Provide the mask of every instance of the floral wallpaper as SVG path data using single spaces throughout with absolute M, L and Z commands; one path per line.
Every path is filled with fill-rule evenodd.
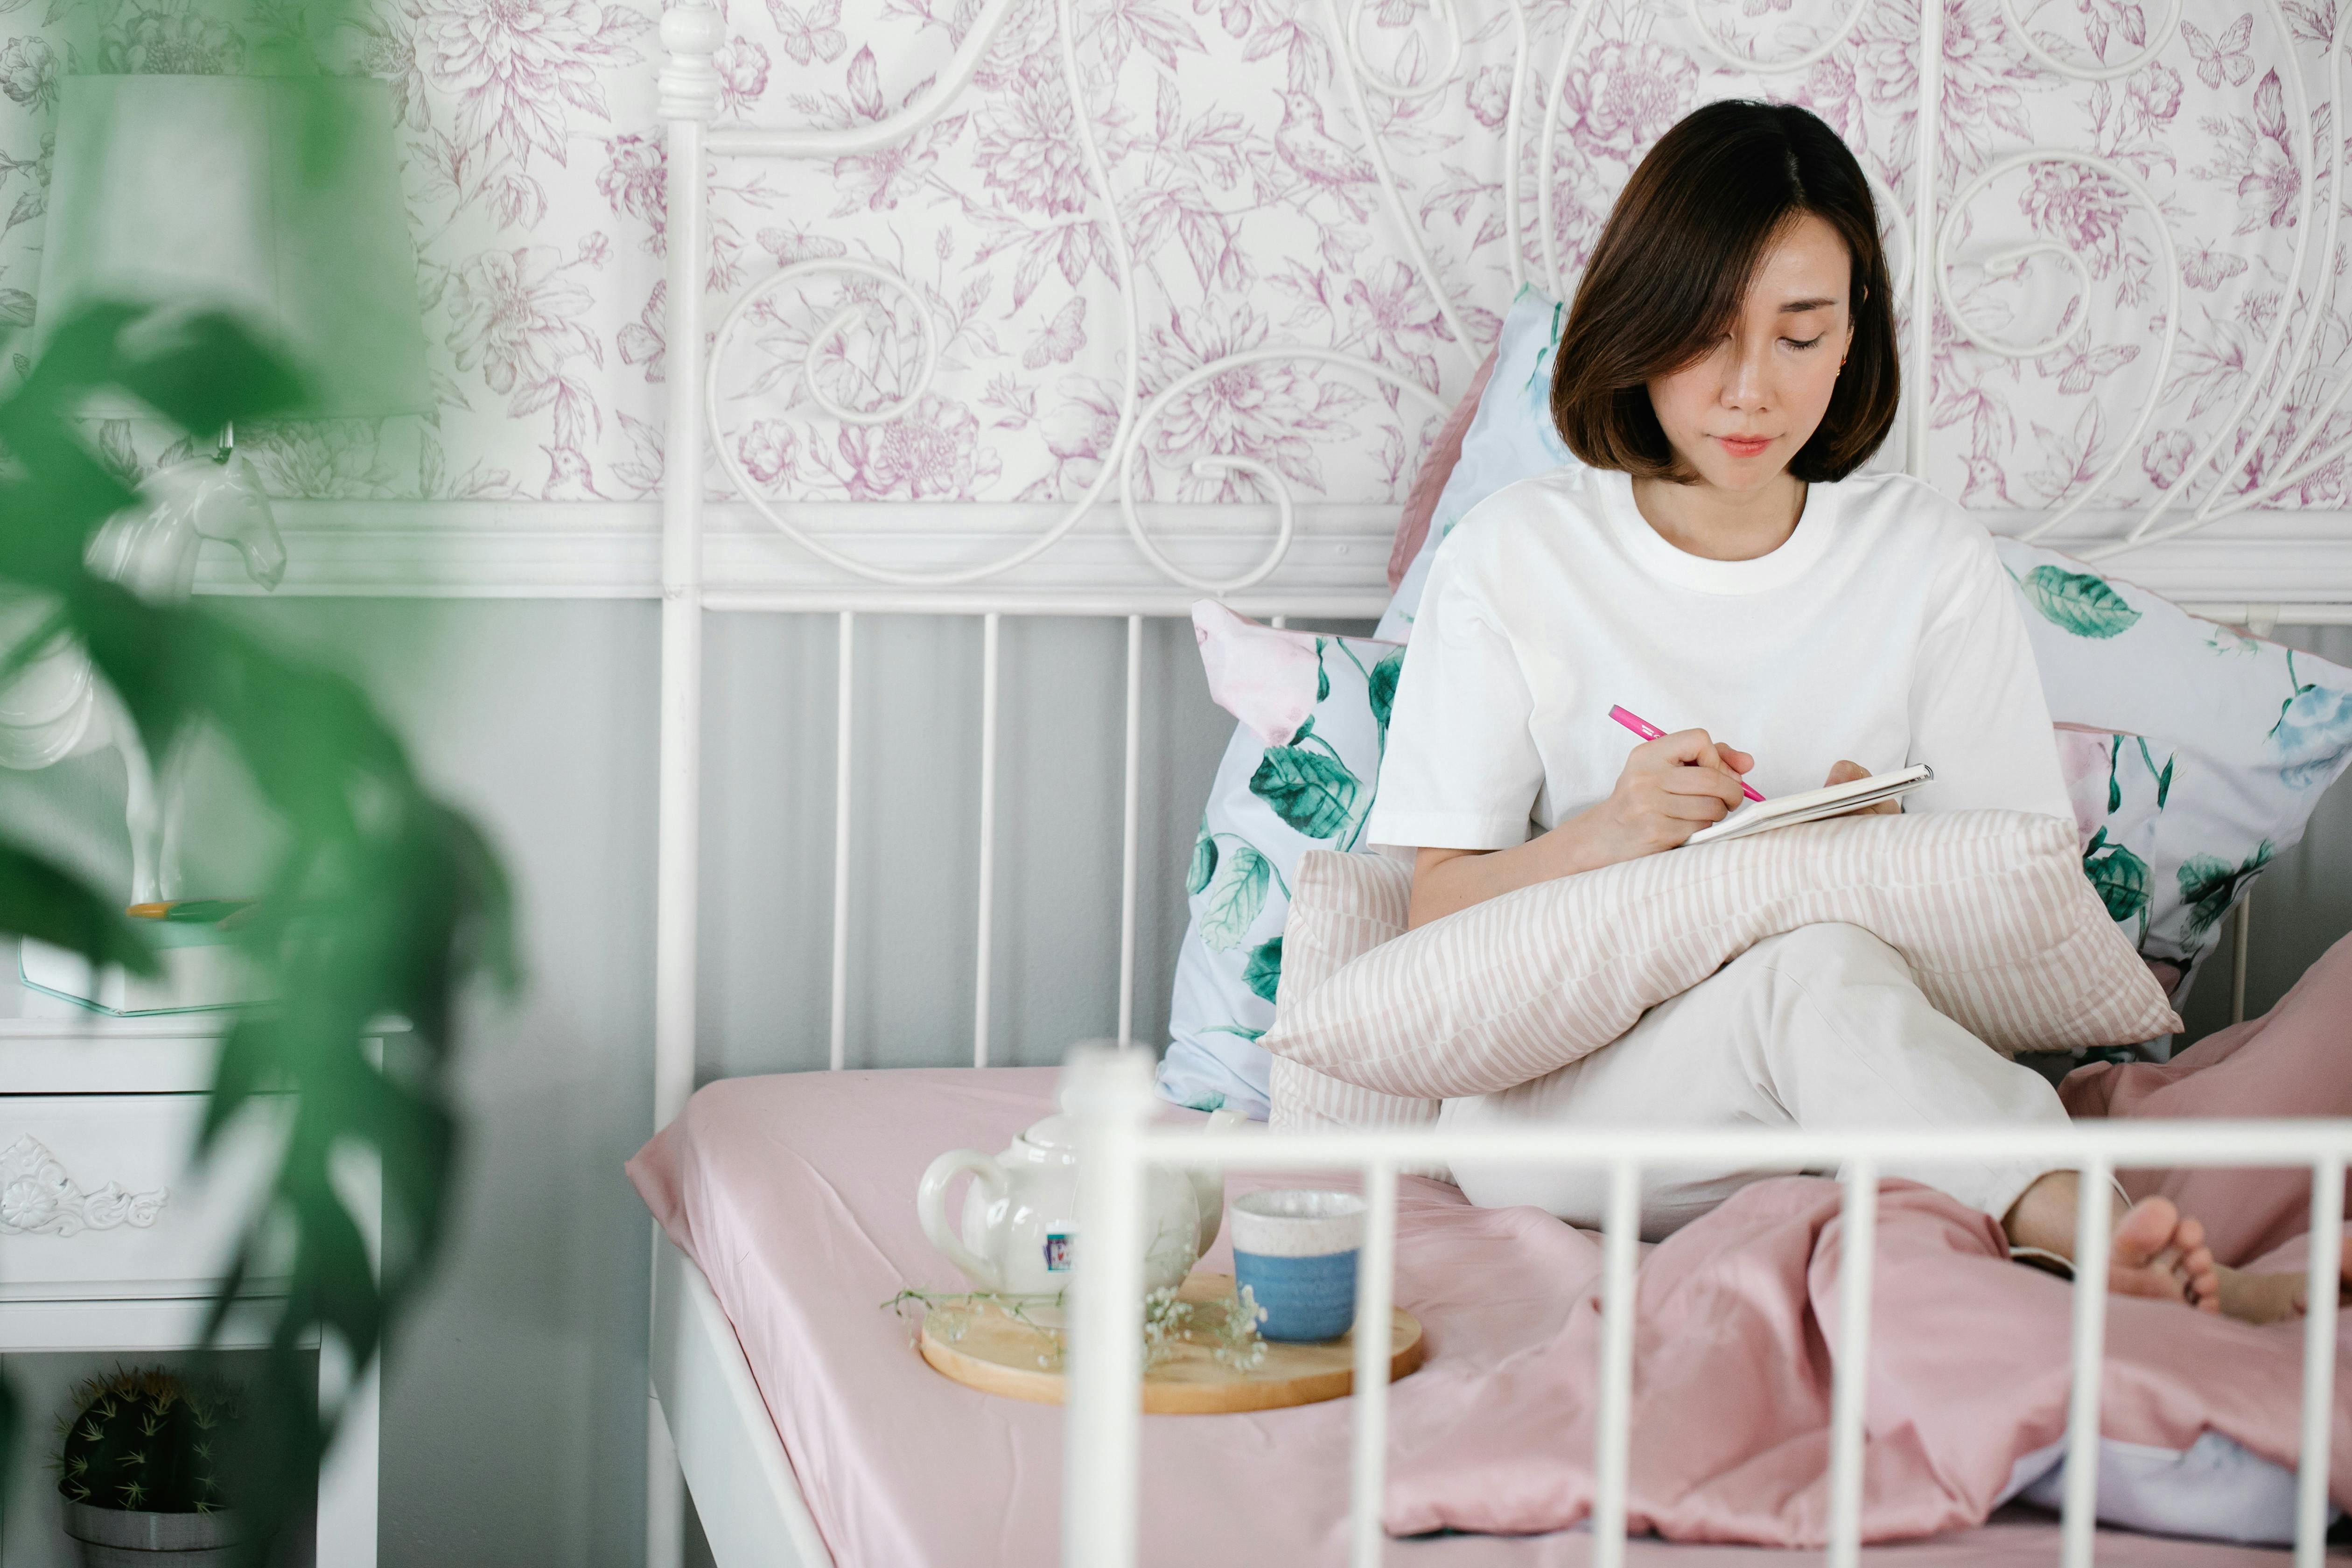
M 1519 270 L 1544 282 L 1542 107 L 1575 6 L 1530 2 L 1516 222 L 1505 168 L 1517 44 L 1509 0 L 1073 0 L 1081 92 L 1073 103 L 1052 0 L 1019 0 L 960 100 L 915 137 L 874 153 L 793 163 L 729 159 L 713 168 L 713 317 L 784 265 L 839 259 L 867 271 L 802 271 L 754 305 L 719 370 L 729 448 L 747 477 L 781 499 L 1056 500 L 1081 494 L 1112 447 L 1129 353 L 1146 401 L 1194 369 L 1255 351 L 1303 346 L 1366 359 L 1451 400 L 1492 341 Z M 1980 184 L 1955 218 L 1931 379 L 1932 479 L 1974 505 L 2041 510 L 2097 489 L 2098 506 L 2137 506 L 2176 484 L 2284 507 L 2347 505 L 2341 364 L 2352 326 L 2335 280 L 2328 8 L 2314 0 L 2194 0 L 2165 36 L 2166 5 L 2064 0 L 1945 0 L 1938 205 Z M 30 319 L 56 85 L 65 71 L 249 71 L 290 55 L 391 83 L 440 413 L 436 421 L 289 426 L 245 437 L 275 489 L 319 497 L 643 499 L 662 477 L 664 145 L 653 104 L 660 52 L 654 0 L 387 0 L 332 37 L 307 37 L 277 0 L 0 1 L 0 318 Z M 1679 0 L 1598 0 L 1561 82 L 1549 222 L 1567 287 L 1634 160 L 1683 111 L 1711 98 L 1750 94 L 1803 102 L 1842 132 L 1894 201 L 1909 201 L 1917 101 L 1916 0 L 1872 0 L 1850 38 L 1829 39 L 1843 0 L 1701 0 L 1697 32 Z M 1325 359 L 1241 359 L 1181 388 L 1140 433 L 1139 491 L 1191 500 L 1258 500 L 1259 479 L 1188 466 L 1202 454 L 1252 458 L 1307 500 L 1400 500 L 1435 416 L 1389 384 Z M 725 0 L 720 121 L 844 128 L 882 118 L 920 95 L 982 7 L 973 0 Z M 1370 127 L 1444 296 L 1432 293 L 1381 186 L 1328 18 L 1354 13 Z M 108 451 L 127 466 L 155 460 L 140 431 L 110 428 Z M 1073 116 L 1092 127 L 1110 190 L 1097 190 Z M 1817 63 L 1775 74 L 1733 63 L 1811 53 Z M 903 407 L 877 424 L 835 419 L 823 404 L 856 409 Z M 2090 157 L 2001 167 L 2037 144 Z M 919 381 L 927 321 L 938 365 Z

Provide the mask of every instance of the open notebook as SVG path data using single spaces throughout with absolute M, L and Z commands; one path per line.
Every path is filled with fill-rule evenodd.
M 1904 795 L 1934 779 L 1933 768 L 1924 763 L 1904 769 L 1808 792 L 1743 804 L 1721 821 L 1693 835 L 1685 844 L 1694 846 L 1832 816 Z

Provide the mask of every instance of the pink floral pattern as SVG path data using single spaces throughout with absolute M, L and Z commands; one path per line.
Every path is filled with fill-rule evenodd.
M 1318 6 L 1291 0 L 1075 0 L 1083 91 L 1073 103 L 1049 0 L 1025 0 L 950 111 L 899 145 L 808 163 L 716 163 L 709 281 L 715 313 L 782 265 L 843 258 L 904 278 L 905 293 L 846 274 L 810 273 L 772 298 L 720 373 L 731 448 L 753 480 L 781 498 L 1059 500 L 1096 479 L 1117 428 L 1124 355 L 1134 352 L 1145 399 L 1221 355 L 1292 345 L 1362 356 L 1453 399 L 1465 387 L 1512 292 L 1502 147 L 1513 79 L 1512 33 L 1499 10 L 1468 8 L 1463 56 L 1443 92 L 1364 101 L 1465 344 L 1401 241 Z M 667 163 L 655 104 L 656 0 L 376 0 L 332 37 L 292 38 L 270 0 L 97 0 L 94 30 L 78 36 L 23 7 L 0 40 L 0 321 L 30 319 L 58 79 L 75 57 L 112 71 L 244 71 L 307 47 L 325 68 L 387 81 L 403 154 L 440 417 L 274 436 L 268 482 L 296 494 L 637 498 L 660 483 Z M 2310 167 L 2312 124 L 2326 125 L 2326 6 L 2290 0 L 2286 37 L 2248 0 L 2192 5 L 2152 62 L 2106 83 L 2068 79 L 2040 64 L 1992 0 L 1923 0 L 1944 13 L 1938 202 L 2028 144 L 2076 148 L 2147 185 L 2179 261 L 2180 319 L 2168 324 L 2160 222 L 2114 172 L 2080 162 L 2042 162 L 1995 178 L 1958 221 L 1952 289 L 1973 327 L 2037 350 L 2021 360 L 1989 354 L 1940 319 L 1933 363 L 1912 373 L 1933 404 L 1932 479 L 1977 505 L 2047 508 L 2123 456 L 2099 504 L 2127 507 L 2215 474 L 2189 467 L 2218 438 L 2289 506 L 2352 506 L 2345 464 L 2293 476 L 2294 445 L 2352 433 L 2352 411 L 2308 429 L 2352 349 L 2352 305 L 2324 296 L 2320 359 L 2286 384 L 2281 419 L 2262 441 L 2217 425 L 2266 374 L 2262 355 L 2281 311 L 2307 312 L 2321 258 L 2285 277 L 2307 196 L 2315 251 L 2327 171 Z M 1678 0 L 1598 0 L 1565 79 L 1554 156 L 1554 240 L 1572 279 L 1633 162 L 1695 104 L 1730 95 L 1793 99 L 1828 119 L 1899 201 L 1911 198 L 1920 0 L 1872 0 L 1855 34 L 1803 72 L 1768 76 L 1729 69 L 1692 36 Z M 1279 472 L 1302 500 L 1396 501 L 1434 420 L 1378 383 L 1313 360 L 1271 359 L 1226 369 L 1176 395 L 1141 440 L 1139 490 L 1191 500 L 1261 500 L 1255 480 L 1190 472 L 1195 456 L 1244 457 Z M 725 121 L 846 127 L 885 118 L 925 91 L 979 9 L 965 0 L 729 0 L 716 69 Z M 2080 0 L 2023 8 L 2045 53 L 2087 64 L 2137 57 L 2165 8 L 2137 0 Z M 1842 0 L 1702 0 L 1722 47 L 1782 58 L 1819 43 Z M 1533 5 L 1521 187 L 1527 273 L 1542 277 L 1536 191 L 1542 93 L 1573 7 Z M 1391 78 L 1420 79 L 1445 47 L 1424 0 L 1380 0 L 1360 19 L 1367 58 Z M 911 396 L 925 317 L 940 367 L 904 419 L 845 427 L 807 398 L 803 359 L 832 399 L 872 408 Z M 2037 245 L 2072 251 L 2090 286 L 2048 254 L 1989 270 L 1977 258 Z M 1098 189 L 1076 134 L 1081 114 L 1097 140 L 1109 189 Z M 1107 220 L 1114 205 L 1133 261 L 1124 280 Z M 2179 333 L 2163 386 L 2152 385 L 2165 331 Z

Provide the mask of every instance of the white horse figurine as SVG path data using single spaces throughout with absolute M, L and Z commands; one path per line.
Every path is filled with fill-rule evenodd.
M 0 687 L 0 766 L 30 771 L 111 745 L 122 753 L 127 775 L 126 821 L 132 850 L 131 903 L 165 901 L 180 896 L 179 792 L 173 759 L 166 758 L 162 787 L 134 725 L 117 697 L 96 674 L 79 641 L 60 635 Z M 155 473 L 142 488 L 141 503 L 109 520 L 93 539 L 86 557 L 90 567 L 152 602 L 178 602 L 191 595 L 200 542 L 207 537 L 232 544 L 240 553 L 249 578 L 272 590 L 284 574 L 287 556 L 256 471 L 247 460 L 228 448 L 219 456 L 193 458 Z M 50 607 L 43 598 L 0 602 L 0 651 L 11 648 L 35 630 Z

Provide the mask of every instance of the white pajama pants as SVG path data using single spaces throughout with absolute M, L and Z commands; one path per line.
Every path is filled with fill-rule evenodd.
M 1555 1126 L 1799 1126 L 1810 1129 L 2067 1122 L 2068 1117 L 2051 1083 L 2031 1068 L 2008 1060 L 1928 1005 L 1901 955 L 1872 934 L 1849 924 L 1813 924 L 1763 941 L 1693 988 L 1650 1009 L 1620 1038 L 1554 1073 L 1496 1094 L 1445 1101 L 1440 1124 L 1455 1130 L 1534 1121 Z M 1457 1163 L 1453 1171 L 1465 1195 L 1480 1206 L 1535 1205 L 1580 1226 L 1597 1226 L 1606 1205 L 1607 1171 Z M 1747 1183 L 1786 1172 L 1721 1165 L 1643 1169 L 1640 1221 L 1644 1239 L 1657 1240 L 1709 1210 Z M 1890 1163 L 1883 1173 L 1918 1181 L 1999 1220 L 2044 1168 L 2027 1164 L 1961 1166 Z

